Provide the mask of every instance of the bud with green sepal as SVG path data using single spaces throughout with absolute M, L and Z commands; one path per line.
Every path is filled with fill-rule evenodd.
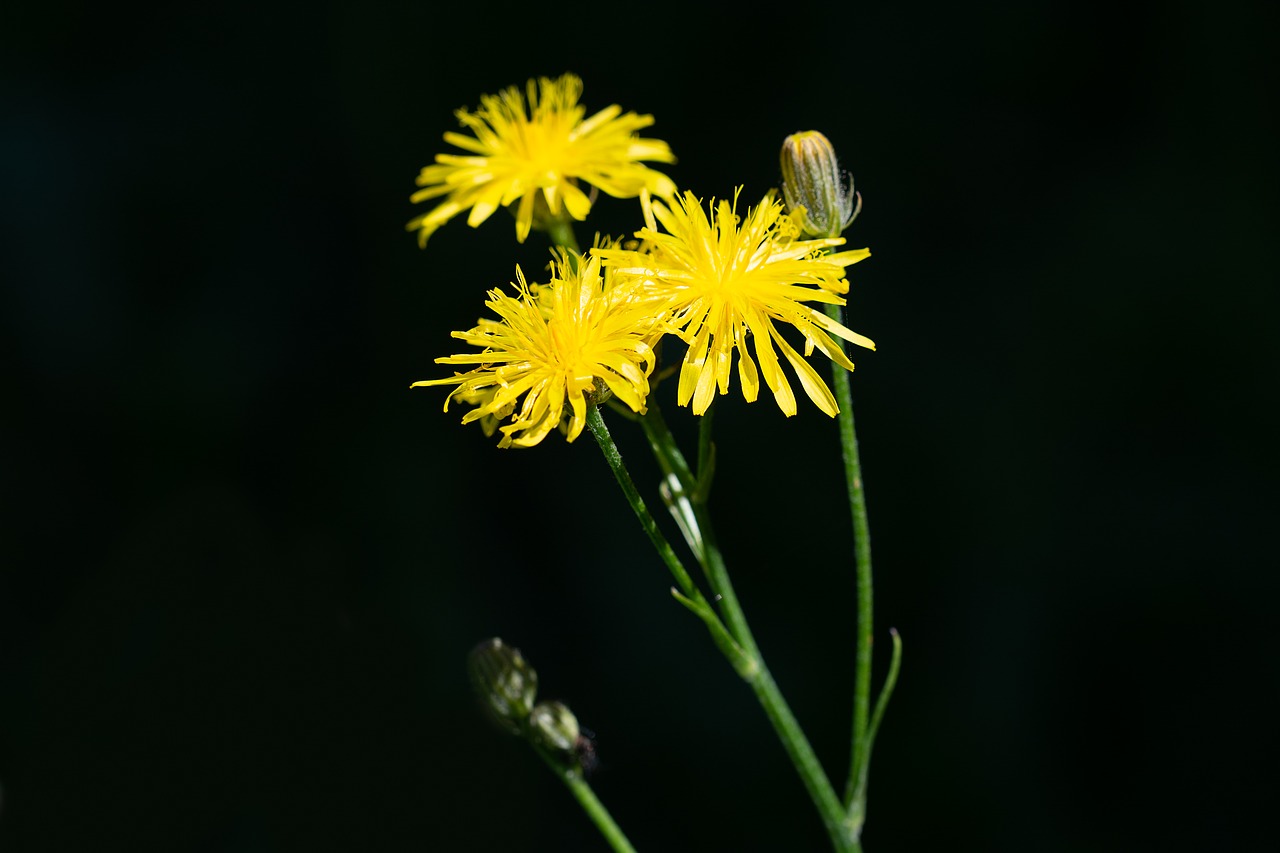
M 861 210 L 861 195 L 854 191 L 852 175 L 841 171 L 834 148 L 825 135 L 817 131 L 806 131 L 789 135 L 784 141 L 780 156 L 783 196 L 790 214 L 803 235 L 809 238 L 837 238 L 853 221 Z
M 536 670 L 526 662 L 519 650 L 506 644 L 500 638 L 491 638 L 475 646 L 468 657 L 468 668 L 473 685 L 485 711 L 502 728 L 514 734 L 521 733 L 534 706 L 538 681 Z
M 559 701 L 545 701 L 537 704 L 529 715 L 529 729 L 531 738 L 541 746 L 552 751 L 566 753 L 571 751 L 580 736 L 580 728 L 576 717 L 568 707 Z
M 529 736 L 536 745 L 568 763 L 571 768 L 590 773 L 597 763 L 592 738 L 581 729 L 574 713 L 564 704 L 558 701 L 539 702 L 533 709 L 528 720 Z

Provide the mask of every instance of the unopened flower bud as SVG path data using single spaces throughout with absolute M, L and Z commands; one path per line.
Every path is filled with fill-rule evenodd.
M 518 733 L 532 710 L 537 690 L 537 673 L 524 659 L 519 650 L 505 644 L 500 638 L 492 638 L 478 644 L 468 655 L 468 668 L 472 682 L 484 708 L 491 718 L 507 731 Z
M 529 729 L 531 738 L 540 745 L 551 750 L 564 753 L 571 753 L 580 739 L 580 728 L 576 717 L 568 707 L 559 701 L 545 701 L 537 704 L 532 710 L 529 716 Z
M 854 190 L 852 177 L 841 170 L 833 147 L 825 135 L 816 130 L 791 134 L 784 140 L 780 157 L 783 196 L 790 214 L 803 235 L 810 238 L 831 238 L 839 236 L 852 222 L 861 209 L 861 197 Z
M 557 701 L 539 702 L 533 709 L 528 719 L 528 733 L 531 740 L 538 746 L 557 755 L 567 768 L 586 775 L 591 774 L 597 766 L 598 760 L 592 735 L 580 727 L 576 717 L 566 705 Z

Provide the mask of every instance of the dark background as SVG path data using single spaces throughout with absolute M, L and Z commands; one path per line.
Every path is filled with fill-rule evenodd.
M 1274 69 L 1275 7 L 1259 4 L 805 5 L 699 11 L 697 7 L 434 4 L 174 5 L 140 12 L 68 1 L 6 5 L 0 36 L 0 224 L 5 415 L 0 420 L 0 851 L 600 851 L 605 843 L 526 746 L 491 729 L 474 707 L 463 664 L 470 647 L 494 634 L 521 648 L 542 674 L 542 697 L 565 699 L 598 740 L 597 792 L 641 851 L 826 850 L 820 823 L 757 705 L 682 608 L 589 437 L 509 452 L 440 409 L 445 391 L 407 387 L 445 369 L 432 363 L 481 312 L 483 293 L 546 261 L 540 234 L 518 248 L 504 213 L 476 231 L 454 220 L 422 252 L 406 230 L 414 178 L 457 126 L 451 111 L 534 75 L 581 74 L 585 105 L 649 112 L 680 160 L 668 173 L 699 195 L 756 198 L 777 181 L 777 149 L 787 133 L 818 128 L 832 139 L 866 199 L 848 242 L 874 254 L 852 270 L 851 325 L 880 346 L 857 356 L 854 390 L 874 537 L 879 681 L 893 625 L 905 638 L 904 672 L 874 755 L 867 851 L 1224 851 L 1272 849 L 1276 785 L 1276 343 Z M 845 775 L 853 641 L 851 547 L 835 424 L 807 405 L 788 421 L 767 398 L 750 407 L 734 396 L 720 405 L 715 510 L 741 598 L 771 667 L 837 785 Z M 579 238 L 634 229 L 635 203 L 603 199 Z M 635 430 L 615 418 L 614 432 L 652 506 L 656 475 Z M 683 438 L 691 426 L 666 385 L 658 396 Z

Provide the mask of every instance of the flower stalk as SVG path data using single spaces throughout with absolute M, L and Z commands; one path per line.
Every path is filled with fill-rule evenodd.
M 732 586 L 729 575 L 707 516 L 707 507 L 702 503 L 699 514 L 703 525 L 707 556 L 706 571 L 735 639 L 748 651 L 757 664 L 757 670 L 753 677 L 746 679 L 779 738 L 822 818 L 836 851 L 853 851 L 852 840 L 845 827 L 845 813 L 827 776 L 777 684 L 763 660 Z
M 694 583 L 670 544 L 660 530 L 635 486 L 598 408 L 592 405 L 587 416 L 587 423 L 628 502 L 648 537 L 679 586 L 679 590 L 672 589 L 673 596 L 706 624 L 714 642 L 741 676 L 747 678 L 757 665 L 753 657 L 736 642 L 701 591 Z
M 901 642 L 896 631 L 892 631 L 894 646 L 889 673 L 871 716 L 871 673 L 874 636 L 873 590 L 869 524 L 848 371 L 834 369 L 833 376 L 842 453 L 854 539 L 856 610 L 855 664 L 850 766 L 844 796 L 850 830 L 855 839 L 859 838 L 865 820 L 868 776 L 871 752 L 878 725 L 896 682 L 901 656 Z M 861 196 L 854 189 L 852 177 L 841 169 L 836 153 L 828 138 L 817 130 L 788 135 L 779 156 L 788 211 L 804 236 L 815 239 L 836 239 L 856 218 L 862 207 Z M 822 309 L 834 324 L 842 321 L 840 304 L 827 303 Z
M 701 421 L 699 435 L 699 460 L 701 469 L 696 478 L 690 470 L 657 406 L 651 403 L 640 419 L 655 455 L 664 473 L 684 486 L 693 504 L 700 534 L 699 558 L 734 641 L 753 664 L 748 672 L 735 668 L 751 688 L 793 764 L 821 817 L 836 851 L 854 851 L 858 849 L 855 837 L 850 834 L 844 809 L 808 740 L 764 661 L 737 597 L 717 542 L 707 503 L 710 482 L 709 467 L 714 456 L 709 413 Z
M 869 525 L 852 401 L 851 385 L 847 371 L 836 370 L 832 372 L 839 409 L 838 420 L 845 476 L 854 535 L 857 623 L 855 647 L 855 678 L 850 770 L 845 792 L 845 802 L 851 816 L 862 813 L 865 802 L 865 774 L 863 767 L 868 749 L 867 736 L 871 692 L 870 679 L 874 637 L 873 618 L 873 585 Z M 828 315 L 838 322 L 840 311 L 839 306 L 826 306 Z
M 635 849 L 588 783 L 581 771 L 574 768 L 566 768 L 543 747 L 535 746 L 535 749 L 555 775 L 567 786 L 586 814 L 616 853 L 636 853 Z
M 589 740 L 582 733 L 576 717 L 568 707 L 559 701 L 535 703 L 539 675 L 518 650 L 494 636 L 476 645 L 468 656 L 468 671 L 475 694 L 486 714 L 499 728 L 526 741 L 565 784 L 616 853 L 635 853 L 634 848 L 585 780 L 594 763 L 594 751 Z
M 545 224 L 545 230 L 552 244 L 570 250 L 570 258 L 575 260 L 576 266 L 576 256 L 580 254 L 580 248 L 570 218 L 564 215 L 549 217 Z

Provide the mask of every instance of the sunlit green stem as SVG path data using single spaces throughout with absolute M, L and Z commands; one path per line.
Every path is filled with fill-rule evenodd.
M 566 785 L 589 817 L 616 853 L 636 853 L 635 849 L 586 781 L 579 769 L 575 767 L 566 767 L 545 750 L 535 745 L 535 749 L 553 771 Z
M 698 457 L 701 470 L 696 478 L 689 469 L 656 405 L 652 404 L 641 420 L 661 468 L 668 475 L 674 474 L 692 496 L 700 537 L 699 558 L 733 638 L 756 664 L 752 672 L 739 672 L 754 692 L 820 814 L 836 852 L 855 853 L 861 849 L 849 832 L 845 811 L 817 757 L 763 660 L 736 595 L 718 545 L 708 512 L 706 498 L 709 491 L 709 476 L 703 476 L 714 457 L 710 435 L 711 421 L 704 417 L 701 422 Z
M 836 398 L 840 408 L 838 419 L 854 536 L 857 612 L 854 698 L 850 770 L 845 792 L 845 803 L 851 819 L 855 820 L 855 832 L 860 832 L 865 808 L 867 768 L 871 746 L 868 735 L 873 634 L 873 587 L 869 528 L 855 425 L 851 390 L 848 372 L 837 367 L 833 371 Z M 826 312 L 833 320 L 840 321 L 840 306 L 825 305 Z

